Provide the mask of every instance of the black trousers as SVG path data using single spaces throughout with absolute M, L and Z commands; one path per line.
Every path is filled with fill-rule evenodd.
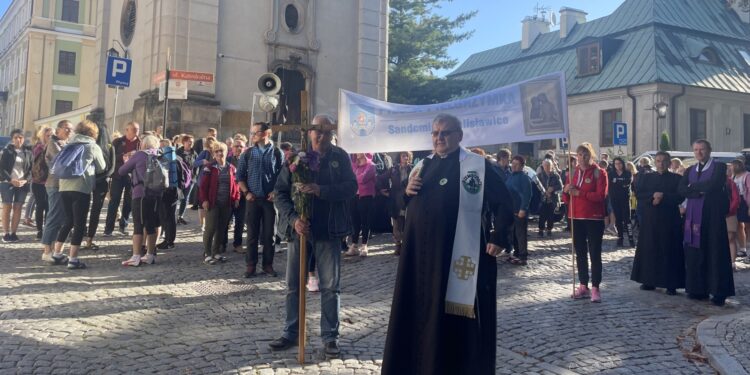
M 591 281 L 593 287 L 599 287 L 602 279 L 602 242 L 604 230 L 604 224 L 603 220 L 591 220 L 573 219 L 573 238 L 576 255 L 576 261 L 579 279 L 581 284 L 587 285 L 589 281 L 589 256 L 591 263 Z
M 161 197 L 156 197 L 147 196 L 139 198 L 132 199 L 133 205 L 134 226 L 133 235 L 149 235 L 156 234 L 157 228 L 161 226 L 159 222 L 159 216 L 158 212 L 160 204 Z
M 114 231 L 116 217 L 121 201 L 123 201 L 120 223 L 120 228 L 123 229 L 127 226 L 129 217 L 131 213 L 132 195 L 131 191 L 132 187 L 130 177 L 115 176 L 112 179 L 110 186 L 110 201 L 108 205 L 108 210 L 105 225 L 105 233 L 110 233 Z
M 359 243 L 361 237 L 361 244 L 367 244 L 370 233 L 370 221 L 373 201 L 373 197 L 370 196 L 366 197 L 358 197 L 353 200 L 353 204 L 351 209 L 351 213 L 353 224 L 353 228 L 352 243 L 356 244 Z
M 626 233 L 629 238 L 633 237 L 632 236 L 631 229 L 631 216 L 629 200 L 617 201 L 619 200 L 613 200 L 611 201 L 615 218 L 615 224 L 618 234 L 618 238 L 622 239 Z
M 169 188 L 164 191 L 159 207 L 159 218 L 164 234 L 164 242 L 170 244 L 174 244 L 176 237 L 176 212 L 178 200 L 178 196 L 177 187 Z
M 36 203 L 35 216 L 36 227 L 39 235 L 43 232 L 45 217 L 48 210 L 48 201 L 47 197 L 46 188 L 44 184 L 32 183 L 31 188 L 33 196 L 34 195 Z
M 237 247 L 242 246 L 244 230 L 245 226 L 245 221 L 247 205 L 247 200 L 243 197 L 241 197 L 238 208 L 232 207 L 230 222 L 232 218 L 234 220 L 233 241 L 233 246 Z M 223 246 L 225 247 L 228 243 L 228 235 L 229 227 L 228 224 L 226 230 L 227 232 L 224 238 Z
M 528 217 L 520 218 L 518 216 L 514 216 L 513 228 L 512 235 L 513 245 L 515 250 L 514 255 L 523 260 L 528 260 Z
M 231 208 L 229 203 L 220 203 L 216 202 L 215 206 L 206 211 L 205 222 L 205 228 L 203 236 L 204 248 L 204 256 L 217 256 L 221 251 L 221 246 L 227 233 L 225 227 L 228 226 L 229 219 L 231 215 Z
M 94 191 L 92 193 L 92 201 L 90 211 L 88 228 L 86 237 L 93 239 L 96 233 L 100 219 L 101 212 L 109 187 L 109 185 L 106 179 L 97 179 Z
M 254 201 L 247 201 L 246 220 L 248 231 L 246 261 L 247 266 L 256 266 L 258 262 L 258 246 L 260 241 L 263 247 L 263 251 L 262 266 L 268 266 L 272 265 L 275 252 L 274 232 L 276 212 L 273 203 L 265 199 L 257 199 Z
M 547 230 L 551 231 L 554 225 L 554 213 L 556 208 L 556 204 L 550 202 L 546 202 L 541 205 L 540 209 L 538 227 L 539 231 Z
M 60 193 L 60 198 L 62 202 L 66 220 L 58 234 L 57 242 L 65 242 L 72 229 L 72 232 L 70 244 L 74 246 L 80 246 L 85 232 L 91 198 L 91 194 L 87 194 L 73 191 L 64 191 Z

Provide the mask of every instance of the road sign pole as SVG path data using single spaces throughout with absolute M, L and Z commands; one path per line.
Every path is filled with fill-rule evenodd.
M 169 94 L 170 70 L 170 51 L 168 48 L 167 55 L 165 82 L 164 108 L 162 131 L 162 133 L 166 138 L 167 134 L 167 122 L 168 116 Z
M 117 111 L 118 99 L 119 91 L 120 91 L 118 87 L 115 87 L 115 92 L 114 105 L 112 127 L 112 133 L 113 135 L 116 130 L 117 122 L 116 123 L 117 117 Z

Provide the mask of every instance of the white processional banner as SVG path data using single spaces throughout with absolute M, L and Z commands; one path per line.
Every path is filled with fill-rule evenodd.
M 464 134 L 462 146 L 469 147 L 560 138 L 566 138 L 568 129 L 565 77 L 561 71 L 483 93 L 476 96 L 438 104 L 426 105 L 404 105 L 385 102 L 340 89 L 339 106 L 338 142 L 348 153 L 387 152 L 432 150 L 431 122 L 438 113 L 449 113 L 461 119 Z

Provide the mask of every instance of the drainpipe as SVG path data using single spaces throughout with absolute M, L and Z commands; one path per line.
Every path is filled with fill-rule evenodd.
M 685 95 L 686 91 L 686 87 L 681 85 L 681 93 L 674 96 L 670 99 L 670 109 L 671 107 L 670 116 L 670 135 L 673 149 L 677 150 L 676 141 L 676 130 L 677 124 L 676 115 L 677 111 L 676 104 L 676 99 L 677 99 Z
M 636 127 L 637 121 L 637 100 L 635 96 L 631 94 L 631 87 L 627 87 L 627 96 L 631 99 L 632 103 L 632 137 L 633 151 L 633 155 L 636 155 L 637 151 L 637 125 Z

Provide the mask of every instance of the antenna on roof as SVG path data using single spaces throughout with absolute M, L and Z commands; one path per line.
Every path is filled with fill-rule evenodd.
M 555 26 L 557 23 L 557 19 L 556 15 L 551 8 L 538 3 L 534 8 L 534 14 L 533 18 L 536 19 L 541 20 L 547 23 L 551 26 Z

